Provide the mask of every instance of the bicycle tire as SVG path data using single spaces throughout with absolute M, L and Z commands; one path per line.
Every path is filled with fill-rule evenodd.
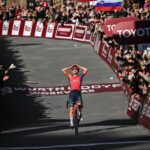
M 75 132 L 76 137 L 78 134 L 78 119 L 77 114 L 76 114 L 74 122 Z
M 75 111 L 74 109 L 75 113 L 74 111 L 74 128 L 75 134 L 77 137 L 78 133 L 78 125 L 79 121 L 78 120 L 78 108 L 77 107 L 79 106 L 75 105 L 77 106 L 74 106 Z

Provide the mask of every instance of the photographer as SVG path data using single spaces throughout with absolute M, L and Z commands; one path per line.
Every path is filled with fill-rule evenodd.
M 4 86 L 4 82 L 9 79 L 9 76 L 7 75 L 7 71 L 4 70 L 3 65 L 0 65 L 0 96 L 2 93 L 2 89 Z

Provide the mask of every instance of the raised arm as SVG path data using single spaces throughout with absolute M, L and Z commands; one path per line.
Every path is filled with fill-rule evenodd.
M 68 66 L 70 67 L 66 67 L 62 69 L 62 72 L 67 76 L 69 74 L 68 70 L 72 68 L 72 66 Z
M 82 74 L 86 75 L 85 74 L 87 73 L 88 69 L 87 68 L 76 64 L 76 66 L 77 66 L 82 70 Z

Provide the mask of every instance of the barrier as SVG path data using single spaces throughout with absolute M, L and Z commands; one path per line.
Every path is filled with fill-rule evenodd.
M 139 115 L 139 110 L 142 104 L 143 98 L 142 100 L 142 96 L 141 98 L 138 94 L 134 93 L 135 94 L 132 94 L 129 100 L 127 112 L 128 116 L 129 116 L 135 120 L 137 120 Z
M 56 28 L 56 30 L 54 34 L 55 34 L 54 38 L 61 39 L 66 39 L 71 40 L 73 38 L 74 24 L 64 24 L 63 26 L 60 24 L 55 24 Z
M 85 40 L 86 33 L 87 27 L 88 26 L 84 26 L 78 25 L 79 26 L 75 26 L 73 38 L 73 40 L 81 41 L 84 42 Z
M 117 73 L 117 71 L 120 67 L 115 58 L 116 49 L 114 48 L 110 48 L 105 45 L 103 41 L 100 41 L 97 35 L 96 34 L 92 34 L 90 30 L 87 26 L 76 25 L 72 24 L 64 24 L 64 25 L 57 23 L 42 22 L 38 21 L 37 23 L 35 22 L 30 21 L 18 20 L 4 21 L 0 20 L 0 35 L 3 36 L 9 36 L 32 37 L 49 38 L 60 39 L 73 40 L 90 43 L 93 47 L 95 52 L 99 56 Z M 128 85 L 122 82 L 121 81 L 121 85 L 123 89 L 124 90 L 129 102 L 129 105 L 127 111 L 128 116 L 134 120 L 135 116 L 139 119 L 138 122 L 145 127 L 149 129 L 150 129 L 150 107 L 149 98 L 145 99 L 144 103 L 139 100 L 134 99 L 131 95 L 131 90 Z
M 146 96 L 148 97 L 144 100 L 141 111 L 139 115 L 139 124 L 143 125 L 144 127 L 150 129 L 150 96 Z

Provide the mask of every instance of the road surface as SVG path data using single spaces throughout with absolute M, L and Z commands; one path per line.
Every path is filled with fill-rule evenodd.
M 68 96 L 66 95 L 37 95 L 17 93 L 18 94 L 8 94 L 1 96 L 0 105 L 1 124 L 0 141 L 0 150 L 14 150 L 43 149 L 72 150 L 76 149 L 97 150 L 101 149 L 104 150 L 142 150 L 149 150 L 150 144 L 150 135 L 149 131 L 138 125 L 128 118 L 126 114 L 127 104 L 127 99 L 122 91 L 110 92 L 105 91 L 97 93 L 83 93 L 84 104 L 83 115 L 84 119 L 79 128 L 79 135 L 75 137 L 73 129 L 69 129 L 68 111 L 65 107 Z M 68 85 L 68 80 L 62 73 L 61 69 L 76 63 L 89 69 L 88 73 L 83 82 L 83 85 L 91 85 L 98 84 L 100 85 L 112 83 L 119 83 L 119 82 L 114 73 L 93 51 L 91 45 L 72 41 L 47 39 L 33 38 L 7 37 L 0 37 L 0 63 L 3 63 L 6 69 L 12 62 L 18 67 L 10 72 L 11 79 L 5 83 L 5 86 L 10 87 L 42 88 L 61 87 Z

